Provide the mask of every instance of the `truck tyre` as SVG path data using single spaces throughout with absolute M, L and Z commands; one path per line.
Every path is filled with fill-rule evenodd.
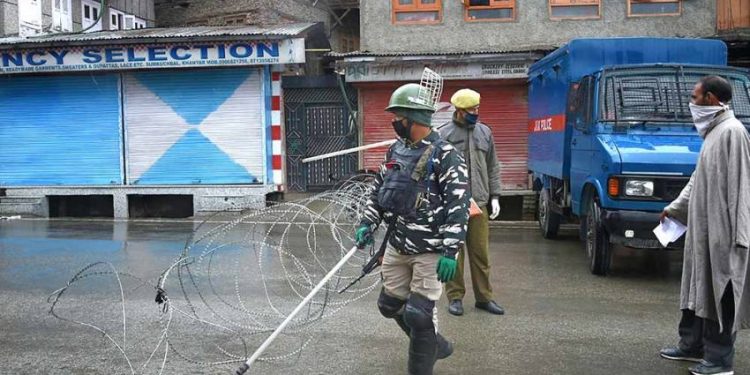
M 541 231 L 543 237 L 547 239 L 551 239 L 557 236 L 561 220 L 561 216 L 557 213 L 551 210 L 549 189 L 541 189 L 539 196 L 537 217 L 538 215 L 538 221 Z
M 602 223 L 600 206 L 596 197 L 593 197 L 588 206 L 588 210 L 586 218 L 586 237 L 584 243 L 589 262 L 591 273 L 600 276 L 605 276 L 609 271 L 611 260 L 611 250 L 609 240 L 609 236 Z

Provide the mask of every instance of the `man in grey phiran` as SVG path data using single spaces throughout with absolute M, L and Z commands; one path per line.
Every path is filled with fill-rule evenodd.
M 663 349 L 660 354 L 667 359 L 700 362 L 689 369 L 692 374 L 733 374 L 734 343 L 738 329 L 750 328 L 750 292 L 748 250 L 750 239 L 750 138 L 748 132 L 727 105 L 732 97 L 732 87 L 726 79 L 715 76 L 701 78 L 694 88 L 690 108 L 696 128 L 704 140 L 695 171 L 680 196 L 663 211 L 662 218 L 669 216 L 687 224 L 688 228 L 684 252 L 680 305 L 682 316 L 678 330 L 680 338 L 677 347 Z

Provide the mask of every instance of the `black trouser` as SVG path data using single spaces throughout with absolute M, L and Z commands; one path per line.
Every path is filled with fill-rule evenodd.
M 721 300 L 723 332 L 720 332 L 719 323 L 713 320 L 697 317 L 692 310 L 682 310 L 682 318 L 679 325 L 679 333 L 680 337 L 679 348 L 684 351 L 692 353 L 704 353 L 703 359 L 713 364 L 725 367 L 733 367 L 734 351 L 734 343 L 737 335 L 733 332 L 734 316 L 735 312 L 733 293 L 731 284 L 725 290 Z

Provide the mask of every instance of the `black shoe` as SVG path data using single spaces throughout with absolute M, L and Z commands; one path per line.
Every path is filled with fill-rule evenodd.
M 459 316 L 463 315 L 464 311 L 462 303 L 463 302 L 459 299 L 454 299 L 456 300 L 451 300 L 449 306 L 448 310 L 450 314 L 457 316 Z
M 717 365 L 713 363 L 704 360 L 699 364 L 688 369 L 694 375 L 734 375 L 733 367 L 728 367 Z
M 494 301 L 490 301 L 488 302 L 476 302 L 475 305 L 476 308 L 482 309 L 496 315 L 504 315 L 505 312 L 504 309 L 500 306 Z
M 453 344 L 451 343 L 441 335 L 437 333 L 437 350 L 436 357 L 438 360 L 448 358 L 453 352 Z
M 697 352 L 687 352 L 680 349 L 676 347 L 672 347 L 668 348 L 665 348 L 660 351 L 660 357 L 671 360 L 698 362 L 702 362 L 703 353 Z

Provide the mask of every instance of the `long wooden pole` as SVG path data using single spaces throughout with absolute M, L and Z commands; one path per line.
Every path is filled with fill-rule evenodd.
M 235 375 L 243 375 L 276 338 L 286 327 L 292 320 L 310 301 L 346 262 L 357 252 L 358 248 L 354 245 L 349 251 L 328 273 L 303 300 L 287 317 L 253 354 L 235 373 Z
M 343 150 L 333 152 L 303 159 L 302 160 L 303 163 L 306 163 L 314 161 L 321 160 L 350 153 L 366 150 L 373 148 L 389 146 L 397 141 L 395 138 L 391 140 L 383 141 L 367 145 L 360 146 Z

